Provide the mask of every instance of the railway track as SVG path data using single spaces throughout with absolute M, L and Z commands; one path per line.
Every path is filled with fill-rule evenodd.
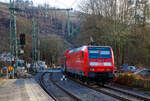
M 90 86 L 79 81 L 72 78 L 68 78 L 82 85 L 87 87 L 88 88 L 92 89 L 99 92 L 112 97 L 122 101 L 132 101 L 128 99 L 115 94 L 113 94 L 109 92 L 99 89 L 100 88 Z
M 82 85 L 94 90 L 107 95 L 122 101 L 133 101 L 134 100 L 133 99 L 142 101 L 150 101 L 150 98 L 142 96 L 143 95 L 139 95 L 131 93 L 121 90 L 107 86 L 100 87 L 98 86 L 91 86 L 84 83 L 80 81 L 73 78 L 68 78 Z M 119 93 L 121 93 L 123 95 L 125 96 L 122 96 L 109 92 L 109 90 Z M 129 98 L 126 98 L 128 97 L 126 96 L 131 97 Z M 130 99 L 131 98 L 132 98 L 132 100 Z
M 144 97 L 144 96 L 131 93 L 121 90 L 107 86 L 103 86 L 107 89 L 110 89 L 118 92 L 123 93 L 127 95 L 132 96 L 140 100 L 146 101 L 150 101 L 150 98 Z
M 45 72 L 43 73 L 42 73 L 39 79 L 40 85 L 49 96 L 53 98 L 54 101 L 59 101 L 52 93 L 48 92 L 47 88 L 44 82 L 43 81 L 44 78 L 42 77 L 47 73 Z
M 81 101 L 83 100 L 69 92 L 59 85 L 56 81 L 52 79 L 52 73 L 50 73 L 50 79 L 52 83 L 65 93 L 72 98 L 74 99 L 71 101 Z M 43 81 L 44 80 L 44 76 L 46 73 L 46 72 L 42 74 L 40 78 L 40 83 L 42 87 L 54 100 L 55 101 L 61 101 L 61 100 L 57 98 L 58 97 L 53 94 L 48 92 L 49 91 L 45 88 L 47 88 Z
M 80 81 L 73 78 L 69 78 L 69 79 L 78 83 L 86 87 L 94 90 L 101 93 L 117 99 L 123 101 L 150 101 L 150 98 L 148 98 L 144 96 L 135 94 L 125 91 L 115 88 L 113 88 L 108 86 L 100 87 L 96 85 L 90 86 L 92 85 L 88 85 Z M 54 74 L 52 73 L 49 74 L 50 78 L 49 80 L 54 84 L 54 85 L 65 93 L 73 99 L 73 100 L 78 101 L 83 101 L 80 97 L 75 95 L 69 91 L 62 87 L 62 85 L 58 85 L 60 84 L 54 80 L 52 76 Z M 40 82 L 44 90 L 56 101 L 61 101 L 61 100 L 57 98 L 58 97 L 53 94 L 49 94 L 49 91 L 48 93 L 47 88 L 43 81 L 44 79 L 44 75 L 48 73 L 44 73 L 41 75 Z

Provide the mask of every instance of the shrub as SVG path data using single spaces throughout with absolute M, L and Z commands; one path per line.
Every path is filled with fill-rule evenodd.
M 118 75 L 117 75 L 114 80 L 114 82 L 119 84 L 133 87 L 134 85 L 134 87 L 138 85 L 137 82 L 139 80 L 143 80 L 141 76 L 137 75 L 135 75 L 132 73 L 122 73 Z M 143 86 L 144 88 L 144 85 Z

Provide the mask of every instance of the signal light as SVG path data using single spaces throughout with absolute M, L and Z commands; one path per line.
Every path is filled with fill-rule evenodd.
M 20 35 L 20 45 L 25 45 L 25 34 L 23 33 L 21 34 Z

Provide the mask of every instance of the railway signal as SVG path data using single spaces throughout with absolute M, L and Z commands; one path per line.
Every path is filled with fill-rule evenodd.
M 23 33 L 21 34 L 20 35 L 20 45 L 25 45 L 25 34 Z

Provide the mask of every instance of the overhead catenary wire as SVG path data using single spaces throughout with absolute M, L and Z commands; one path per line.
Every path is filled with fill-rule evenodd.
M 33 65 L 37 63 L 34 62 L 36 61 L 38 56 L 36 54 L 38 50 L 37 49 L 38 46 L 34 46 L 37 44 L 34 44 L 38 41 L 36 40 L 35 39 L 35 31 L 36 29 L 35 28 L 37 24 L 34 22 L 36 22 L 35 18 L 33 17 L 37 17 L 35 16 L 35 12 L 33 11 L 44 10 L 45 12 L 45 9 L 37 8 L 33 6 L 32 8 L 23 8 L 15 7 L 11 7 L 9 8 L 15 11 L 18 11 L 19 13 L 19 11 L 32 12 L 32 15 L 34 16 L 31 16 L 35 19 L 31 19 L 33 20 L 32 23 L 33 24 L 32 27 L 32 35 L 33 33 L 32 38 L 33 39 L 32 43 L 33 41 L 32 46 L 33 46 L 32 49 L 32 53 L 33 57 L 32 55 L 33 60 L 32 63 Z M 69 11 L 73 9 L 68 9 L 54 8 L 49 8 L 47 5 L 46 7 L 46 12 L 51 11 L 49 10 L 54 10 L 55 12 L 58 11 Z M 47 0 L 45 0 L 46 3 L 44 4 L 47 4 Z M 58 23 L 56 22 L 55 21 L 56 24 L 55 25 Z M 56 15 L 55 16 L 56 18 Z
M 75 1 L 71 4 L 70 8 L 71 7 L 76 3 L 79 1 L 77 0 L 73 0 Z
M 59 3 L 66 7 L 68 7 L 68 5 L 67 5 L 62 2 L 58 0 L 55 0 L 56 2 L 55 1 L 55 5 L 57 1 Z

